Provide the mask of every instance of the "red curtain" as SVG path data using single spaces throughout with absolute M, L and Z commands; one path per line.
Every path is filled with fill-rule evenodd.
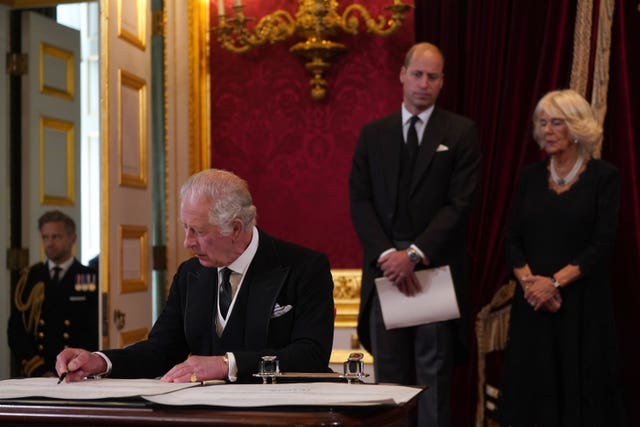
M 536 102 L 546 91 L 569 87 L 576 0 L 539 0 L 535 2 L 512 0 L 416 0 L 416 40 L 433 42 L 442 49 L 446 59 L 445 86 L 438 104 L 473 118 L 478 124 L 483 153 L 483 180 L 470 228 L 469 244 L 474 263 L 472 282 L 472 319 L 507 279 L 503 243 L 505 221 L 515 182 L 523 166 L 537 159 L 541 154 L 532 138 L 531 115 Z M 630 77 L 640 75 L 637 47 L 639 38 L 640 16 L 635 1 L 617 0 L 612 49 L 611 81 L 603 157 L 619 167 L 623 181 L 620 232 L 614 264 L 614 294 L 616 298 L 624 379 L 630 401 L 639 401 L 637 388 L 640 356 L 633 330 L 639 323 L 640 281 L 640 185 L 638 181 L 640 169 L 638 106 L 639 83 Z M 454 405 L 455 425 L 472 426 L 475 411 L 477 371 L 476 344 L 472 341 L 473 358 L 456 372 Z
M 619 168 L 621 177 L 621 207 L 617 246 L 614 255 L 612 284 L 616 306 L 616 314 L 623 378 L 627 399 L 627 410 L 630 420 L 629 425 L 640 425 L 640 411 L 637 404 L 640 400 L 640 363 L 640 341 L 638 337 L 637 327 L 640 323 L 640 100 L 640 49 L 640 2 L 636 0 L 616 0 L 615 13 L 613 22 L 608 101 L 608 109 L 605 121 L 602 157 L 612 162 Z

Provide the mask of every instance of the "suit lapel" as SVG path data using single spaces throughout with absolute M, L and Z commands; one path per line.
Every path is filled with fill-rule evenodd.
M 188 292 L 185 313 L 186 323 L 185 330 L 192 332 L 187 336 L 194 340 L 190 344 L 201 351 L 201 354 L 209 354 L 213 337 L 215 334 L 215 319 L 217 303 L 217 294 L 216 290 L 217 278 L 217 268 L 212 268 L 202 267 L 196 272 L 192 272 L 188 273 Z
M 438 146 L 443 142 L 445 134 L 445 127 L 440 117 L 438 109 L 434 108 L 423 135 L 422 142 L 418 154 L 414 168 L 410 192 L 413 193 L 421 179 L 426 172 L 433 158 Z
M 402 149 L 404 142 L 402 130 L 402 117 L 400 111 L 392 116 L 382 135 L 380 135 L 380 141 L 382 145 L 382 151 L 383 155 L 382 159 L 384 179 L 387 185 L 387 190 L 390 197 L 390 202 L 393 206 L 392 211 L 395 211 L 395 205 L 397 201 L 398 184 L 400 173 L 400 158 Z
M 260 239 L 257 252 L 248 269 L 241 290 L 248 293 L 247 298 L 247 315 L 245 343 L 249 348 L 265 348 L 267 343 L 269 323 L 276 300 L 289 273 L 289 267 L 282 267 L 270 237 L 260 231 Z

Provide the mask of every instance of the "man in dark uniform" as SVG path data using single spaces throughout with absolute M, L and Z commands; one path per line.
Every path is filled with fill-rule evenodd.
M 22 375 L 26 377 L 47 376 L 55 376 L 55 360 L 57 355 L 63 348 L 80 346 L 97 350 L 99 344 L 98 321 L 98 292 L 95 271 L 83 265 L 72 256 L 72 249 L 77 239 L 75 223 L 72 218 L 59 211 L 55 210 L 44 213 L 38 220 L 38 227 L 41 235 L 46 261 L 37 263 L 25 270 L 16 287 L 12 303 L 12 312 L 9 322 L 8 331 L 9 345 L 20 365 Z

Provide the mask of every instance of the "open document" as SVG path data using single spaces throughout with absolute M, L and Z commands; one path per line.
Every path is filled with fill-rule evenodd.
M 110 378 L 96 379 L 88 379 L 83 381 L 57 384 L 59 378 L 51 377 L 49 378 L 36 378 L 10 379 L 0 381 L 0 399 L 8 399 L 32 397 L 40 397 L 73 400 L 84 400 L 135 397 L 142 395 L 151 395 L 167 393 L 201 384 L 199 383 L 164 383 L 159 380 L 147 379 L 114 379 Z
M 0 381 L 0 399 L 13 399 L 35 397 L 69 400 L 93 400 L 138 397 L 157 404 L 177 406 L 198 405 L 229 407 L 258 407 L 300 405 L 321 406 L 359 406 L 382 405 L 404 405 L 424 389 L 424 388 L 394 385 L 354 384 L 325 382 L 303 383 L 253 384 L 227 384 L 223 382 L 217 382 L 212 385 L 206 383 L 163 383 L 158 380 L 144 379 L 113 379 L 109 378 L 57 384 L 57 378 L 27 378 L 4 380 Z
M 143 396 L 146 400 L 156 403 L 167 405 L 200 405 L 234 407 L 298 406 L 360 406 L 383 405 L 402 405 L 406 403 L 423 390 L 422 388 L 396 385 L 355 384 L 324 382 L 310 383 L 245 384 L 227 384 L 220 386 L 206 386 L 182 390 L 163 395 Z
M 422 291 L 413 296 L 406 296 L 391 282 L 383 277 L 375 279 L 384 322 L 387 329 L 392 329 L 413 326 L 458 318 L 460 315 L 449 265 L 437 268 L 417 271 L 415 273 L 422 287 Z

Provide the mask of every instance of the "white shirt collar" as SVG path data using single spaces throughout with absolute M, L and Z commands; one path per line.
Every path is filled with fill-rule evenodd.
M 47 260 L 47 264 L 49 272 L 52 272 L 53 268 L 57 266 L 61 268 L 59 276 L 61 279 L 74 261 L 75 257 L 71 257 L 66 261 L 60 264 L 56 264 L 52 261 L 51 260 Z
M 231 269 L 233 272 L 241 274 L 243 277 L 248 267 L 252 261 L 257 251 L 259 240 L 259 233 L 257 227 L 254 226 L 252 232 L 252 237 L 250 242 L 248 246 L 242 254 L 235 260 L 230 264 L 227 267 Z
M 420 120 L 424 127 L 425 127 L 436 105 L 432 105 L 432 106 L 425 110 L 419 113 L 418 116 Z M 413 114 L 409 112 L 404 103 L 403 103 L 401 108 L 402 114 L 402 121 L 403 125 L 407 125 L 413 115 Z

